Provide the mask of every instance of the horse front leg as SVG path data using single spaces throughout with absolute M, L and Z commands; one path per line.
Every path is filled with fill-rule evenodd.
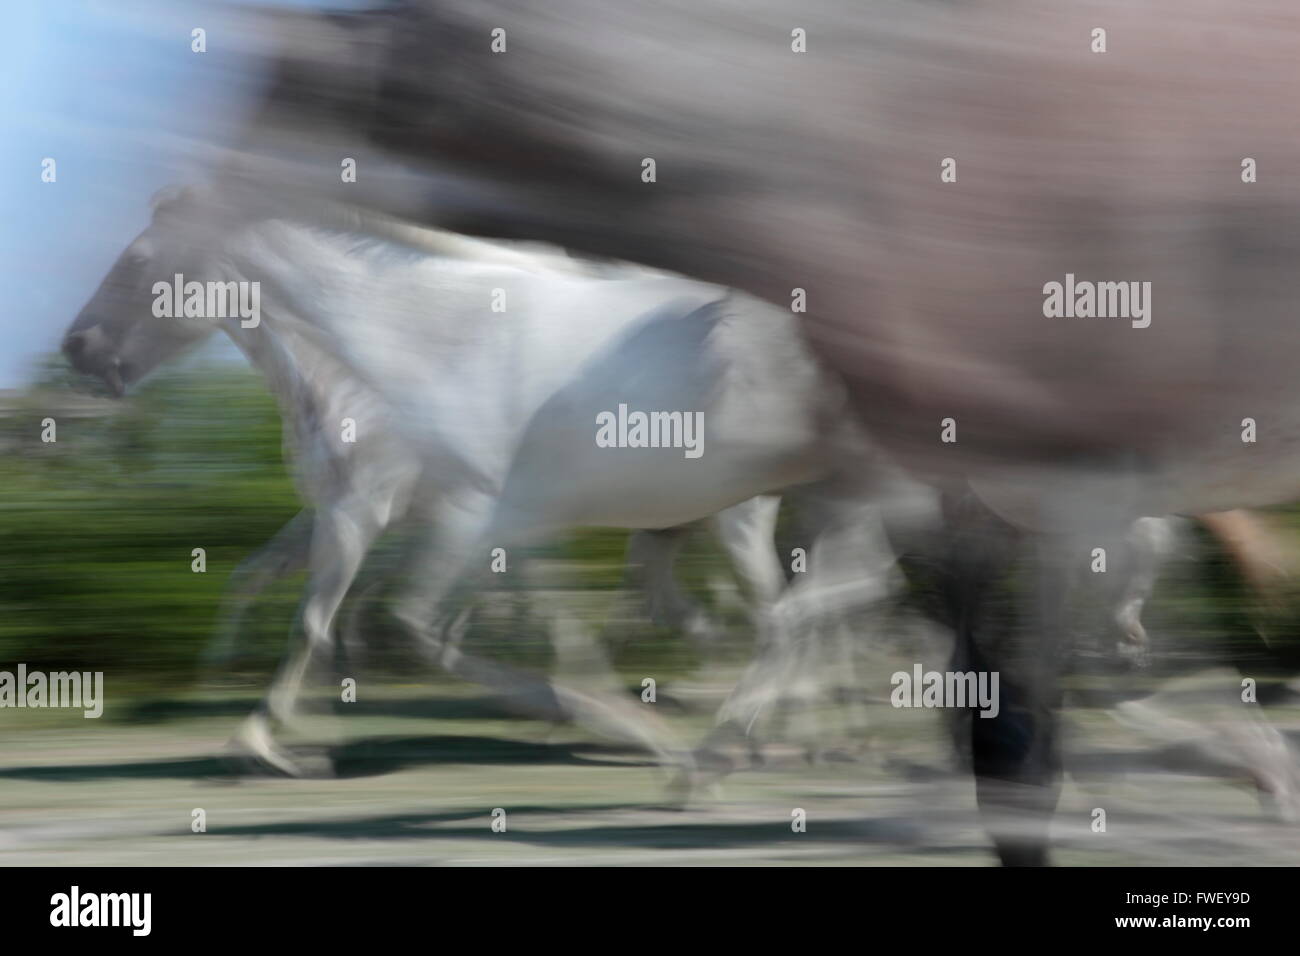
M 416 574 L 400 602 L 397 617 L 408 630 L 425 659 L 445 672 L 496 691 L 518 711 L 553 722 L 570 720 L 605 737 L 636 744 L 655 754 L 661 763 L 679 764 L 689 759 L 663 721 L 650 712 L 645 704 L 630 702 L 618 694 L 566 686 L 536 674 L 474 654 L 463 646 L 474 596 L 493 575 L 494 551 L 503 548 L 507 574 L 516 569 L 521 546 L 554 530 L 525 521 L 501 519 L 498 502 L 489 495 L 458 498 L 439 513 L 437 533 L 426 540 L 425 560 L 417 563 Z M 553 622 L 552 638 L 573 641 L 578 648 L 589 642 L 585 633 L 572 630 L 572 623 L 558 614 Z
M 371 503 L 357 496 L 337 505 L 320 509 L 314 521 L 309 560 L 309 578 L 301 610 L 302 634 L 280 668 L 265 699 L 234 734 L 233 747 L 290 776 L 301 776 L 304 770 L 273 738 L 272 721 L 286 728 L 294 723 L 298 698 L 304 681 L 333 645 L 332 635 L 334 618 L 369 549 L 383 527 L 383 520 Z
M 1048 866 L 1048 842 L 1050 823 L 1060 796 L 1062 770 L 1058 736 L 1065 607 L 1069 577 L 1054 542 L 1040 549 L 1034 573 L 1033 604 L 1024 650 L 1030 662 L 1017 677 L 1004 645 L 981 649 L 974 646 L 972 629 L 967 626 L 958 638 L 968 643 L 971 667 L 978 674 L 998 675 L 997 711 L 971 711 L 971 756 L 980 813 L 1002 863 L 1008 866 Z
M 308 566 L 312 531 L 314 520 L 311 509 L 303 509 L 278 530 L 269 542 L 245 560 L 233 571 L 219 610 L 219 622 L 216 635 L 201 655 L 201 666 L 205 672 L 212 673 L 229 667 L 236 659 L 244 618 L 262 592 L 280 580 Z
M 1134 507 L 1125 503 L 1125 485 L 1099 486 L 1112 493 L 1101 494 L 1085 483 L 1075 495 L 1058 488 L 1039 494 L 1037 526 L 1052 529 L 1019 535 L 988 513 L 970 519 L 983 506 L 968 495 L 960 508 L 948 510 L 953 560 L 949 583 L 956 634 L 955 671 L 972 672 L 989 688 L 997 676 L 996 708 L 968 704 L 963 715 L 969 723 L 970 755 L 981 817 L 1003 865 L 1048 865 L 1049 827 L 1060 795 L 1062 763 L 1058 737 L 1063 673 L 1067 648 L 1067 604 L 1077 583 L 1083 581 L 1100 545 L 1120 550 Z M 1028 588 L 999 587 L 1017 554 L 1027 558 Z M 1012 614 L 995 614 L 997 594 Z M 1092 618 L 1088 608 L 1070 605 L 1071 612 Z

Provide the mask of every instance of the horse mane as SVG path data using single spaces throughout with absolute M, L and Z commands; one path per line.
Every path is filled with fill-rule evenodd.
M 542 243 L 499 241 L 470 237 L 440 228 L 414 224 L 385 213 L 371 211 L 342 203 L 314 203 L 307 212 L 296 213 L 293 218 L 304 224 L 396 243 L 419 252 L 460 261 L 481 262 L 513 266 L 531 271 L 558 272 L 576 275 L 597 275 L 597 264 L 570 256 L 561 248 Z
M 479 262 L 509 266 L 528 271 L 594 277 L 610 274 L 610 266 L 595 261 L 576 257 L 558 246 L 540 242 L 486 239 L 467 236 L 443 228 L 411 222 L 390 213 L 367 209 L 344 202 L 294 196 L 268 196 L 264 188 L 244 182 L 202 186 L 168 185 L 157 192 L 150 202 L 155 215 L 173 210 L 184 212 L 191 202 L 205 203 L 218 212 L 216 221 L 250 224 L 276 220 L 397 244 L 418 253 L 465 262 Z M 621 264 L 612 271 L 625 272 L 640 269 L 629 264 Z

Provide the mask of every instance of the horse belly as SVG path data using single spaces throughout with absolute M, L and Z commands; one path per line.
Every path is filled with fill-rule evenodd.
M 515 515 L 521 524 L 558 528 L 574 526 L 662 529 L 697 521 L 757 495 L 776 491 L 820 477 L 823 470 L 804 459 L 744 458 L 708 453 L 696 460 L 683 458 L 678 449 L 593 448 L 588 454 L 571 459 L 572 468 L 529 474 L 526 491 L 514 485 L 502 501 L 503 512 Z

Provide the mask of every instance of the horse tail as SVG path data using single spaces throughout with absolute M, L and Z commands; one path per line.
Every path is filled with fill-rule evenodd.
M 1198 516 L 1202 525 L 1220 547 L 1225 565 L 1236 577 L 1237 611 L 1221 621 L 1227 640 L 1229 656 L 1243 673 L 1255 676 L 1267 674 L 1286 681 L 1300 672 L 1300 589 L 1295 584 L 1300 575 L 1300 550 L 1283 527 L 1268 515 L 1239 510 Z M 1260 702 L 1264 704 L 1266 685 L 1260 685 Z
M 1200 522 L 1222 548 L 1250 590 L 1261 596 L 1276 595 L 1278 588 L 1286 583 L 1300 563 L 1295 547 L 1280 530 L 1260 514 L 1242 509 L 1198 515 Z

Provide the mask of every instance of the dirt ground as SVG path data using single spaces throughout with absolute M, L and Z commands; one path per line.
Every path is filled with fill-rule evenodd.
M 251 691 L 200 694 L 146 703 L 92 722 L 46 711 L 9 723 L 0 750 L 0 864 L 23 865 L 992 865 L 993 857 L 976 815 L 972 782 L 956 768 L 942 723 L 933 712 L 895 710 L 883 703 L 868 704 L 858 728 L 822 730 L 816 755 L 800 744 L 770 744 L 759 767 L 745 767 L 680 809 L 667 798 L 670 776 L 632 748 L 605 742 L 577 728 L 516 717 L 482 692 L 449 683 L 366 688 L 361 700 L 315 716 L 297 750 L 335 775 L 298 779 L 239 775 L 222 754 L 226 739 L 254 701 Z M 1300 826 L 1279 821 L 1243 776 L 1202 760 L 1183 744 L 1146 740 L 1100 709 L 1068 713 L 1068 775 L 1054 826 L 1055 862 L 1062 865 L 1288 865 L 1300 861 Z M 668 688 L 656 705 L 683 736 L 701 735 L 711 726 L 707 707 L 682 707 Z M 1276 719 L 1294 741 L 1300 738 L 1300 712 L 1288 710 Z M 193 810 L 203 809 L 207 832 L 192 832 Z M 791 829 L 796 808 L 806 812 L 806 832 Z M 1097 807 L 1106 811 L 1106 832 L 1092 829 Z M 493 832 L 495 808 L 505 810 L 505 832 Z

